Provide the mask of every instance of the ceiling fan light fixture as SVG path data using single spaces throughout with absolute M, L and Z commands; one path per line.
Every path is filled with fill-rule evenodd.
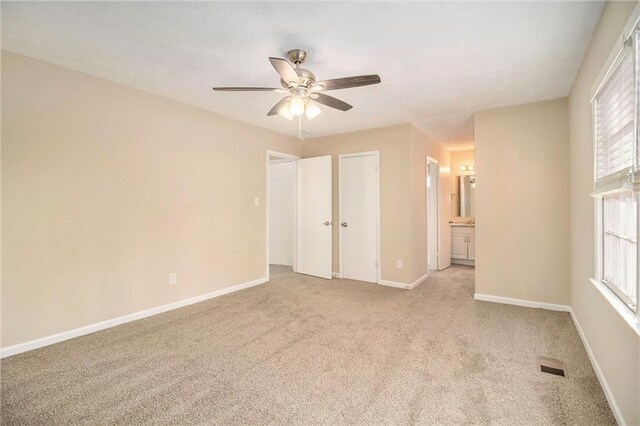
M 288 111 L 294 116 L 298 116 L 302 115 L 305 111 L 305 103 L 303 99 L 301 97 L 297 96 L 293 96 L 290 101 Z
M 293 115 L 289 110 L 289 108 L 287 107 L 283 107 L 278 111 L 278 115 L 289 120 L 292 120 L 294 116 Z
M 306 105 L 305 112 L 307 119 L 311 120 L 312 119 L 319 115 L 322 111 L 321 110 L 316 104 L 312 102 L 308 102 Z

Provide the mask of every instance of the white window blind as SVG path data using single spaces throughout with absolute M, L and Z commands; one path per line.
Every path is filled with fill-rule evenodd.
M 630 46 L 626 46 L 622 52 L 615 67 L 608 77 L 606 82 L 597 93 L 595 99 L 595 159 L 596 163 L 595 172 L 596 177 L 594 187 L 595 194 L 601 194 L 629 189 L 633 181 L 633 171 L 636 139 L 635 134 L 635 85 L 634 52 Z

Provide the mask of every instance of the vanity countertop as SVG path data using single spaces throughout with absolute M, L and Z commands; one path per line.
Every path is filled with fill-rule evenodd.
M 475 223 L 456 222 L 449 222 L 451 226 L 464 227 L 475 227 Z

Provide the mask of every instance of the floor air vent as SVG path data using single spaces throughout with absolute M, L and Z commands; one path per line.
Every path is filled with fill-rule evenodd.
M 538 357 L 538 365 L 541 372 L 559 376 L 566 377 L 566 370 L 565 363 L 561 361 L 549 358 L 543 357 Z

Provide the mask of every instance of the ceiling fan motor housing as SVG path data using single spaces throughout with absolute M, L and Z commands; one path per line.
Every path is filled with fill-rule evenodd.
M 305 69 L 299 68 L 295 69 L 295 70 L 299 77 L 302 86 L 308 87 L 316 81 L 315 75 L 310 71 Z
M 300 68 L 296 68 L 294 69 L 300 80 L 298 87 L 302 87 L 309 88 L 314 82 L 315 84 L 316 79 L 315 75 L 310 71 L 306 69 Z M 281 79 L 281 83 L 284 88 L 289 88 L 290 86 L 288 83 Z

